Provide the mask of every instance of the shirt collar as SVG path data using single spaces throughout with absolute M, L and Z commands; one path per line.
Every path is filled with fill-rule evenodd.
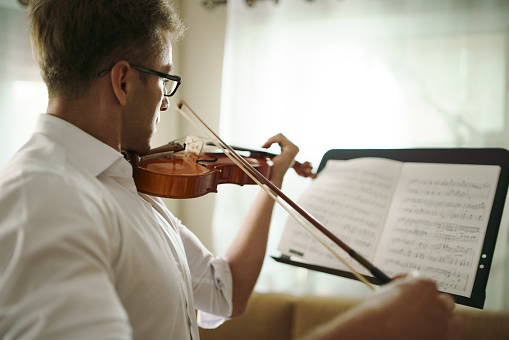
M 110 167 L 113 163 L 117 163 L 122 157 L 121 153 L 72 124 L 58 117 L 48 114 L 41 114 L 37 122 L 35 129 L 35 133 L 40 133 L 48 135 L 64 148 L 71 162 L 80 168 L 88 170 L 92 175 L 97 176 Z

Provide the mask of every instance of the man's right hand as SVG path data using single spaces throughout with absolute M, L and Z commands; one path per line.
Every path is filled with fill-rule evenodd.
M 358 306 L 317 330 L 314 334 L 305 339 L 325 340 L 340 339 L 364 339 L 417 340 L 440 340 L 447 339 L 459 333 L 464 327 L 462 319 L 452 313 L 455 306 L 453 297 L 438 292 L 436 284 L 428 279 L 406 276 L 394 280 L 369 297 Z

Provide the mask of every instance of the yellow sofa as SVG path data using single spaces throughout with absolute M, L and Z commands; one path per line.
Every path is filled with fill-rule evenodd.
M 254 293 L 245 312 L 242 316 L 229 320 L 216 329 L 200 329 L 201 340 L 287 340 L 296 339 L 305 334 L 317 325 L 328 321 L 347 310 L 359 302 L 359 300 L 335 297 L 303 296 L 296 296 L 285 294 Z M 509 312 L 480 310 L 458 306 L 454 312 L 462 315 L 466 321 L 467 326 L 464 332 L 453 340 L 509 340 Z

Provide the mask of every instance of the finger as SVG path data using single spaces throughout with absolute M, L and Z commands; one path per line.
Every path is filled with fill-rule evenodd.
M 262 148 L 267 148 L 271 146 L 272 144 L 276 143 L 280 145 L 281 146 L 287 145 L 291 145 L 292 144 L 289 139 L 288 139 L 281 133 L 278 134 L 273 136 L 266 141 L 262 146 Z
M 420 273 L 416 270 L 413 270 L 406 273 L 401 273 L 394 276 L 391 281 L 404 279 L 411 280 L 416 279 L 414 278 L 419 278 L 421 277 Z
M 402 294 L 413 295 L 419 292 L 417 296 L 421 298 L 425 298 L 436 299 L 438 294 L 438 287 L 434 281 L 426 278 L 413 275 L 410 272 L 409 274 L 400 276 L 396 279 L 391 280 L 389 284 L 385 285 L 380 288 L 380 291 L 387 290 L 394 288 L 399 289 Z
M 393 277 L 392 276 L 391 282 L 396 282 L 397 284 L 401 283 L 414 281 L 418 279 L 423 278 L 422 277 L 418 271 L 414 270 L 406 273 L 402 273 L 398 274 Z
M 441 303 L 442 303 L 448 313 L 452 313 L 455 307 L 455 302 L 453 298 L 450 295 L 442 293 L 438 295 L 438 298 Z
M 271 146 L 271 145 L 275 143 L 279 143 L 280 135 L 282 134 L 278 134 L 278 135 L 273 136 L 268 139 L 261 147 L 263 148 L 267 148 Z
M 395 275 L 391 280 L 392 281 L 405 278 L 408 275 L 406 274 L 397 274 L 399 275 Z

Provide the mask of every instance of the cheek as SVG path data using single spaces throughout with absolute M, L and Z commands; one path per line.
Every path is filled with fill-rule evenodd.
M 158 124 L 160 120 L 160 112 L 161 111 L 157 110 L 155 115 L 154 116 L 153 122 L 154 126 Z
M 153 100 L 154 106 L 150 109 L 154 111 L 153 112 L 152 121 L 155 126 L 158 122 L 159 122 L 161 109 L 163 100 L 161 95 L 160 97 L 154 98 L 154 102 Z
M 164 99 L 164 97 L 165 99 L 163 90 L 161 86 L 163 85 L 159 84 L 157 85 L 159 85 L 153 93 L 153 95 L 152 102 L 155 103 L 157 111 L 159 111 L 162 105 Z

